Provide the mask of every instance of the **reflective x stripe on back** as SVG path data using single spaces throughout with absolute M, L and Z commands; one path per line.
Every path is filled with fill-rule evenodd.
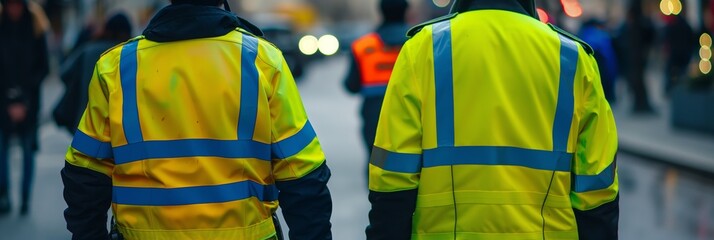
M 435 101 L 437 121 L 436 120 L 437 147 L 447 146 L 454 146 L 454 134 L 455 130 L 454 123 L 453 68 L 452 59 L 452 46 L 450 21 L 444 21 L 433 24 L 433 34 L 432 38 L 433 44 L 433 53 L 435 88 Z
M 241 93 L 240 110 L 238 124 L 238 139 L 252 139 L 254 131 L 257 114 L 258 94 L 259 88 L 258 84 L 259 76 L 255 61 L 257 57 L 258 49 L 258 40 L 255 38 L 247 34 L 243 34 L 243 41 L 241 55 Z
M 120 64 L 121 72 L 121 82 L 124 93 L 123 116 L 124 130 L 129 144 L 113 148 L 114 155 L 116 164 L 124 164 L 145 159 L 208 156 L 231 158 L 254 158 L 269 161 L 273 158 L 283 159 L 296 154 L 311 142 L 315 137 L 315 133 L 309 121 L 300 131 L 291 137 L 279 142 L 271 144 L 257 142 L 252 140 L 254 132 L 258 108 L 259 74 L 255 63 L 258 52 L 258 39 L 244 33 L 241 54 L 241 102 L 237 131 L 237 140 L 193 139 L 183 139 L 159 141 L 143 141 L 138 113 L 136 93 L 137 55 L 137 49 L 138 41 L 131 42 L 123 47 Z M 95 140 L 88 141 L 96 145 L 101 144 Z
M 143 142 L 143 137 L 139 120 L 138 111 L 137 98 L 136 94 L 137 90 L 136 80 L 137 72 L 137 53 L 138 41 L 132 41 L 123 46 L 121 53 L 120 67 L 121 85 L 123 96 L 123 110 L 122 108 L 123 117 L 122 122 L 126 139 L 128 144 Z
M 481 146 L 454 146 L 454 97 L 451 33 L 450 20 L 433 24 L 433 45 L 436 104 L 437 148 L 424 150 L 424 167 L 444 166 L 462 164 L 497 165 L 512 165 L 544 170 L 569 171 L 572 155 L 567 153 L 567 145 L 574 109 L 573 84 L 578 58 L 578 49 L 574 42 L 569 39 L 561 37 L 560 76 L 558 94 L 558 99 L 552 134 L 553 140 L 553 151 L 536 150 L 513 147 Z
M 560 74 L 557 103 L 552 132 L 553 146 L 553 151 L 501 146 L 455 146 L 453 64 L 451 30 L 450 20 L 433 24 L 432 31 L 434 66 L 437 148 L 424 150 L 422 155 L 414 154 L 397 153 L 374 147 L 371 163 L 383 169 L 396 172 L 409 173 L 418 173 L 422 167 L 432 167 L 467 164 L 520 166 L 534 169 L 562 171 L 570 171 L 573 154 L 566 152 L 574 109 L 573 85 L 578 59 L 578 49 L 576 43 L 569 39 L 561 36 Z
M 303 149 L 292 145 L 307 146 L 315 136 L 314 131 L 308 121 L 298 134 L 274 145 L 252 141 L 258 109 L 259 74 L 255 61 L 257 57 L 258 42 L 256 38 L 244 34 L 241 57 L 241 97 L 236 140 L 194 139 L 183 139 L 160 141 L 144 141 L 139 120 L 137 100 L 137 51 L 138 41 L 130 42 L 123 47 L 120 60 L 121 82 L 123 94 L 123 125 L 128 144 L 112 148 L 115 163 L 119 165 L 149 159 L 196 157 L 199 156 L 211 156 L 229 158 L 253 158 L 269 161 L 273 158 L 285 158 L 295 154 Z M 222 185 L 185 187 L 181 188 L 151 188 L 114 186 L 113 202 L 119 204 L 157 206 L 213 203 L 233 201 L 254 197 L 262 201 L 277 201 L 277 190 L 274 185 L 264 185 L 251 181 L 240 181 Z M 77 142 L 79 149 L 98 146 L 104 149 L 108 146 L 88 136 Z M 279 153 L 273 149 L 281 145 L 290 145 L 281 147 Z

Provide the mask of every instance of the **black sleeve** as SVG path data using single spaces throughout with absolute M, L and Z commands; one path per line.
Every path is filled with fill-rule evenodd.
M 331 175 L 330 170 L 325 163 L 304 177 L 295 180 L 275 182 L 279 192 L 279 200 L 283 215 L 289 228 L 289 239 L 332 239 L 330 221 L 332 210 L 332 202 L 327 183 Z
M 108 239 L 107 222 L 107 213 L 110 206 L 112 195 L 112 183 L 111 178 L 103 174 L 84 168 L 65 163 L 65 167 L 61 171 L 61 175 L 64 186 L 64 198 L 68 206 L 64 212 L 64 216 L 67 223 L 67 228 L 72 234 L 72 240 L 83 240 Z
M 605 204 L 593 209 L 585 211 L 574 209 L 573 208 L 578 228 L 579 240 L 598 240 L 603 239 L 614 240 L 618 239 L 619 204 L 619 193 L 618 196 L 611 202 Z
M 366 235 L 368 240 L 392 240 L 411 239 L 412 225 L 412 218 L 415 210 L 417 193 L 418 189 L 395 192 L 378 192 L 370 191 L 369 198 L 372 207 L 369 213 L 369 225 L 366 229 Z
M 349 71 L 347 76 L 344 82 L 344 85 L 347 91 L 351 93 L 359 93 L 361 90 L 361 75 L 356 59 L 355 59 L 353 54 L 351 54 L 349 58 L 350 58 L 350 62 Z

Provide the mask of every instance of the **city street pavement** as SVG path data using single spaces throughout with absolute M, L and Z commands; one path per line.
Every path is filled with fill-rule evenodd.
M 619 227 L 620 239 L 625 240 L 709 240 L 714 239 L 714 179 L 708 178 L 665 164 L 623 153 L 618 155 L 618 165 L 620 197 L 620 216 Z
M 617 124 L 620 151 L 644 157 L 650 160 L 654 160 L 700 172 L 714 178 L 714 135 L 676 128 L 671 125 L 670 105 L 662 90 L 663 81 L 661 71 L 655 66 L 651 66 L 647 74 L 647 80 L 650 102 L 655 110 L 655 114 L 631 114 L 631 101 L 623 78 L 618 83 L 618 102 L 612 105 Z
M 34 240 L 71 239 L 70 233 L 65 228 L 62 212 L 66 207 L 62 194 L 63 186 L 60 177 L 59 172 L 64 163 L 64 154 L 71 140 L 70 135 L 65 131 L 58 129 L 50 119 L 48 114 L 63 90 L 63 86 L 56 77 L 50 77 L 43 83 L 43 102 L 39 138 L 40 148 L 36 156 L 36 169 L 30 211 L 27 216 L 19 216 L 19 193 L 22 168 L 20 148 L 15 145 L 11 148 L 10 155 L 11 189 L 13 212 L 9 215 L 0 217 L 0 238 L 10 240 Z

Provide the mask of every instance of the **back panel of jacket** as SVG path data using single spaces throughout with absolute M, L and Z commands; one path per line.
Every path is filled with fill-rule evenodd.
M 121 58 L 136 57 L 136 78 L 134 87 L 126 74 L 132 74 L 128 61 L 121 60 L 119 76 L 106 79 L 122 79 L 120 90 L 111 95 L 109 102 L 111 119 L 110 128 L 113 133 L 112 138 L 117 166 L 113 174 L 115 193 L 113 207 L 128 237 L 146 238 L 142 230 L 183 230 L 185 235 L 191 238 L 202 238 L 192 231 L 199 229 L 214 229 L 214 237 L 242 236 L 248 238 L 261 238 L 271 235 L 272 223 L 268 218 L 276 208 L 277 193 L 271 173 L 270 154 L 271 133 L 267 91 L 268 80 L 275 72 L 275 68 L 260 74 L 254 65 L 266 64 L 258 60 L 258 38 L 234 32 L 223 37 L 163 43 L 155 43 L 148 40 L 137 40 L 136 54 L 132 55 L 127 48 L 129 44 L 124 46 Z M 234 236 L 236 226 L 252 230 Z M 174 189 L 175 193 L 165 194 L 166 189 Z M 257 127 L 256 123 L 268 123 Z M 139 194 L 155 196 L 135 196 Z M 166 232 L 159 235 L 167 237 Z
M 452 62 L 470 64 L 453 64 L 453 89 L 453 122 L 454 130 L 452 143 L 442 139 L 447 130 L 440 126 L 436 115 L 448 115 L 437 100 L 425 98 L 423 147 L 427 153 L 431 149 L 466 146 L 513 148 L 549 151 L 553 150 L 552 132 L 558 98 L 559 58 L 560 44 L 557 34 L 534 19 L 521 14 L 495 10 L 481 10 L 462 14 L 451 21 L 451 35 L 452 53 Z M 441 208 L 448 209 L 455 202 L 457 206 L 457 229 L 483 233 L 495 232 L 525 235 L 530 234 L 540 235 L 541 225 L 540 210 L 553 171 L 517 166 L 484 164 L 474 159 L 478 164 L 457 164 L 452 167 L 435 165 L 423 169 L 420 193 L 417 204 L 420 214 L 436 214 Z M 552 230 L 574 232 L 575 226 L 568 199 L 570 181 L 568 172 L 557 172 L 551 191 L 551 199 L 559 203 L 553 206 L 561 208 L 553 222 L 560 222 L 559 229 Z M 452 202 L 430 203 L 433 197 L 424 197 L 427 193 L 447 196 L 452 193 L 452 181 L 430 181 L 442 177 L 453 177 L 455 198 Z M 433 81 L 426 81 L 424 92 L 434 93 L 437 89 Z M 445 161 L 471 161 L 458 156 Z M 483 214 L 502 217 L 474 217 Z M 430 165 L 429 160 L 425 152 L 425 165 Z M 539 159 L 518 159 L 524 161 L 539 161 Z M 436 64 L 441 64 L 438 59 L 443 56 L 435 56 Z M 435 229 L 441 226 L 429 224 Z
M 416 154 L 421 154 L 421 170 L 412 176 L 411 167 L 389 169 L 390 161 L 372 166 L 370 190 L 389 192 L 417 187 L 419 192 L 413 223 L 413 239 L 541 239 L 543 234 L 548 239 L 577 239 L 577 229 L 571 203 L 571 166 L 582 167 L 574 157 L 582 125 L 581 118 L 587 107 L 586 91 L 593 91 L 590 81 L 598 81 L 595 65 L 584 50 L 571 41 L 568 49 L 564 38 L 544 24 L 526 15 L 500 10 L 479 10 L 460 14 L 454 18 L 426 27 L 405 44 L 391 81 L 408 81 L 391 85 L 386 94 L 400 96 L 401 100 L 387 98 L 385 102 L 375 145 L 389 152 L 410 155 L 397 160 L 407 159 Z M 390 115 L 415 117 L 419 123 L 403 118 L 406 124 L 383 114 L 392 111 Z M 614 154 L 615 147 L 608 145 L 614 141 L 607 140 L 607 154 Z M 591 165 L 590 169 L 596 172 L 608 166 Z M 569 111 L 571 117 L 557 116 Z M 562 56 L 569 50 L 571 59 Z M 581 158 L 591 159 L 585 153 Z M 397 68 L 407 69 L 397 73 Z M 606 124 L 615 124 L 607 119 Z
M 270 215 L 277 209 L 278 191 L 274 182 L 300 178 L 322 164 L 324 155 L 303 108 L 291 76 L 279 51 L 263 40 L 244 32 L 232 31 L 224 36 L 162 43 L 137 38 L 107 52 L 98 62 L 90 88 L 90 102 L 67 157 L 68 163 L 112 176 L 113 186 L 112 206 L 121 231 L 127 239 L 265 239 L 276 233 Z

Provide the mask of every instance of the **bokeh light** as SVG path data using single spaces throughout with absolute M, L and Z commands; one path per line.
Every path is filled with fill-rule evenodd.
M 700 70 L 703 74 L 707 74 L 711 71 L 712 67 L 711 61 L 710 61 L 707 59 L 702 59 L 699 64 L 699 68 Z
M 540 21 L 544 23 L 548 23 L 549 21 L 549 17 L 546 11 L 541 8 L 536 8 Z
M 338 39 L 334 36 L 328 34 L 321 37 L 320 38 L 318 43 L 319 49 L 319 51 L 323 54 L 328 56 L 331 55 L 335 54 L 339 49 L 339 43 Z
M 434 4 L 438 7 L 442 7 L 440 8 L 447 7 L 451 2 L 451 0 L 432 0 Z
M 581 6 L 579 1 L 577 0 L 561 0 L 561 3 L 563 7 L 563 9 L 566 15 L 570 17 L 576 18 L 581 16 L 583 12 L 582 6 Z
M 677 15 L 681 13 L 683 6 L 680 0 L 662 0 L 660 3 L 660 11 L 665 15 Z
M 712 40 L 711 36 L 707 33 L 704 33 L 700 36 L 699 41 L 701 46 L 700 47 L 699 55 L 701 59 L 699 63 L 699 70 L 704 74 L 708 74 L 711 70 L 712 66 L 711 61 L 712 53 L 711 49 L 712 45 Z
M 712 53 L 711 48 L 706 46 L 702 46 L 700 49 L 699 54 L 701 59 L 711 59 L 712 55 Z
M 318 51 L 319 47 L 319 43 L 318 39 L 314 36 L 310 35 L 306 35 L 300 39 L 298 45 L 299 49 L 303 54 L 308 55 L 312 55 L 316 53 Z
M 701 35 L 699 41 L 701 46 L 711 47 L 712 45 L 712 40 L 711 36 L 707 33 L 705 33 Z

